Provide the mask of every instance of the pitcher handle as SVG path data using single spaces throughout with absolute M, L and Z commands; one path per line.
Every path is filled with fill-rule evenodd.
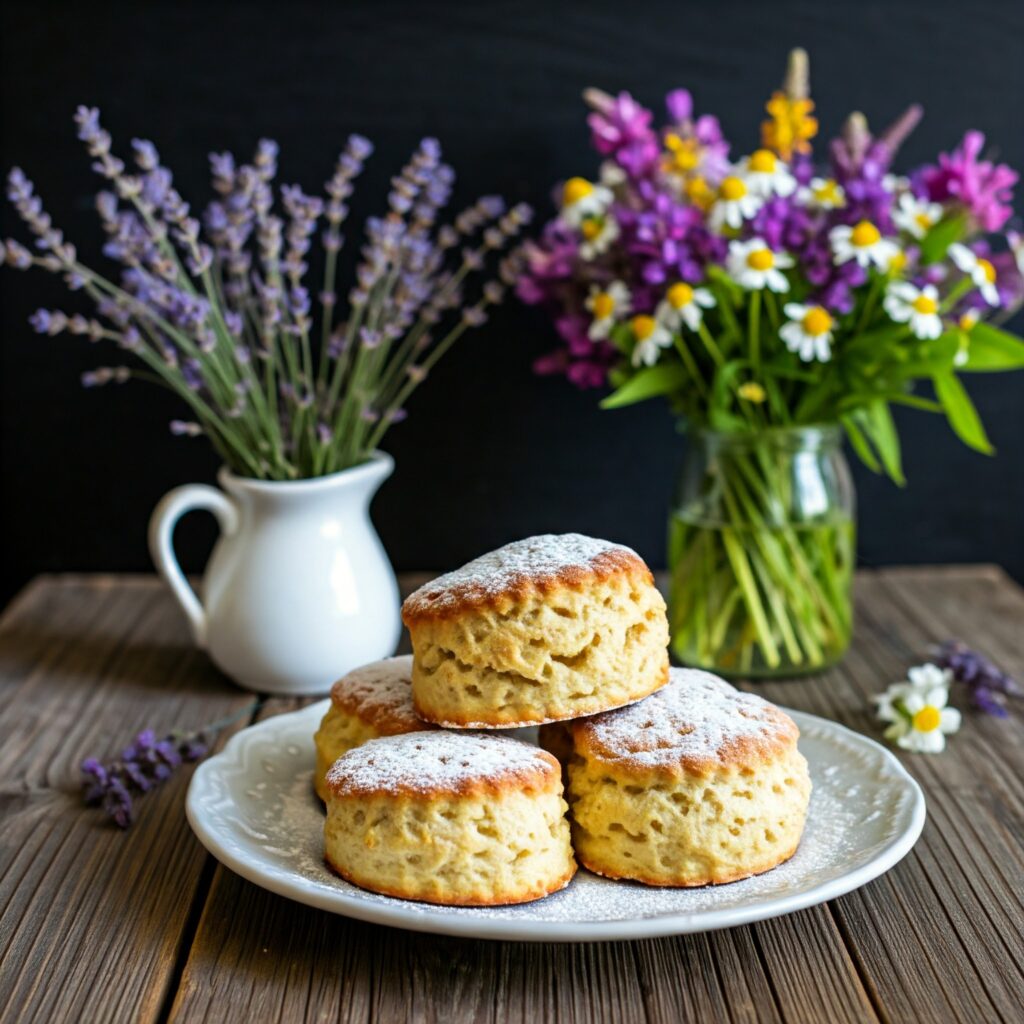
M 200 484 L 191 484 L 175 488 L 163 497 L 152 514 L 149 526 L 149 545 L 151 556 L 160 574 L 172 590 L 189 622 L 197 646 L 205 647 L 207 626 L 206 612 L 182 571 L 173 549 L 173 534 L 176 523 L 183 515 L 195 510 L 209 511 L 215 516 L 224 535 L 231 535 L 238 527 L 238 509 L 229 497 L 217 488 Z

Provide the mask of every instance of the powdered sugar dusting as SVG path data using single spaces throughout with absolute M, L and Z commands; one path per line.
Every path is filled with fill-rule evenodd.
M 327 782 L 332 792 L 349 794 L 370 792 L 409 793 L 456 792 L 473 786 L 484 780 L 495 782 L 508 778 L 537 779 L 538 774 L 553 775 L 558 771 L 537 747 L 508 737 L 441 731 L 411 733 L 372 740 L 344 754 L 328 771 Z
M 350 672 L 332 687 L 332 700 L 366 721 L 375 723 L 385 718 L 394 720 L 394 724 L 405 726 L 410 730 L 431 728 L 430 724 L 419 721 L 414 710 L 411 687 L 412 655 L 402 655 L 368 664 Z
M 778 735 L 789 721 L 778 709 L 760 697 L 739 691 L 720 678 L 702 671 L 672 668 L 667 685 L 641 701 L 620 709 L 599 714 L 578 726 L 589 749 L 596 751 L 604 759 L 625 766 L 648 768 L 681 764 L 694 766 L 714 762 L 725 748 L 742 738 L 767 740 Z
M 511 543 L 471 561 L 461 568 L 441 576 L 417 590 L 406 600 L 405 609 L 418 613 L 428 610 L 438 611 L 457 604 L 484 602 L 528 582 L 537 583 L 557 578 L 572 570 L 583 571 L 590 569 L 598 557 L 615 553 L 637 561 L 640 557 L 628 547 L 574 533 L 538 535 Z

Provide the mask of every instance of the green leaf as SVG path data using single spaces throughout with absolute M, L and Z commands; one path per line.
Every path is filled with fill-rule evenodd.
M 887 402 L 877 399 L 865 408 L 865 425 L 872 442 L 880 457 L 887 473 L 893 481 L 902 486 L 905 482 L 901 464 L 901 452 L 899 438 Z
M 688 379 L 685 369 L 678 362 L 669 362 L 642 369 L 634 375 L 613 393 L 600 402 L 600 406 L 604 409 L 620 408 L 650 398 L 668 394 L 684 387 Z
M 932 375 L 937 396 L 946 411 L 947 418 L 953 430 L 969 447 L 986 454 L 990 454 L 994 452 L 985 432 L 979 416 L 966 390 L 954 373 L 948 371 Z
M 872 472 L 880 473 L 882 468 L 862 432 L 857 424 L 855 416 L 851 414 L 840 418 L 853 448 L 861 460 Z
M 945 257 L 949 245 L 960 240 L 964 235 L 966 227 L 966 218 L 962 215 L 956 215 L 939 221 L 925 236 L 921 243 L 920 250 L 921 254 L 920 259 L 923 264 L 935 263 Z
M 877 391 L 875 392 L 854 392 L 844 396 L 838 404 L 838 409 L 842 412 L 848 412 L 864 407 L 877 400 L 904 405 L 924 411 L 935 412 L 943 412 L 943 407 L 939 402 L 909 393 L 900 391 Z
M 992 372 L 1024 368 L 1024 341 L 1015 336 L 988 323 L 978 322 L 968 333 L 967 357 L 966 362 L 956 368 L 961 371 L 980 372 Z

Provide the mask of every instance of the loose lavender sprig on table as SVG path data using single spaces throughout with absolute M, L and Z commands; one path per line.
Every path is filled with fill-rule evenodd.
M 87 758 L 82 763 L 84 800 L 87 804 L 101 806 L 106 815 L 124 830 L 130 826 L 134 817 L 133 797 L 146 793 L 168 779 L 181 764 L 197 761 L 205 756 L 216 735 L 226 726 L 257 711 L 263 702 L 256 701 L 232 715 L 192 732 L 175 731 L 158 740 L 153 729 L 142 730 L 116 760 L 104 764 L 95 758 Z
M 329 474 L 363 462 L 391 425 L 405 418 L 405 403 L 440 358 L 467 329 L 481 325 L 523 268 L 517 251 L 497 261 L 532 217 L 527 205 L 506 208 L 500 197 L 483 197 L 447 224 L 438 224 L 455 180 L 436 139 L 426 138 L 391 184 L 386 215 L 368 219 L 345 318 L 338 320 L 337 262 L 354 182 L 374 148 L 365 137 L 350 135 L 322 197 L 308 195 L 297 185 L 276 186 L 278 146 L 261 139 L 251 163 L 238 165 L 231 152 L 209 154 L 215 198 L 198 219 L 175 186 L 151 141 L 132 139 L 134 174 L 112 152 L 112 137 L 100 124 L 98 110 L 82 106 L 75 115 L 78 134 L 94 161 L 93 169 L 110 184 L 96 196 L 96 208 L 107 238 L 103 254 L 122 265 L 118 281 L 112 280 L 79 263 L 76 250 L 54 226 L 30 180 L 16 167 L 7 176 L 7 194 L 35 239 L 36 253 L 10 238 L 0 244 L 0 262 L 22 271 L 35 266 L 62 276 L 69 289 L 85 292 L 96 306 L 96 318 L 40 309 L 29 320 L 36 332 L 51 335 L 65 332 L 113 342 L 136 358 L 141 367 L 101 367 L 83 376 L 87 388 L 138 378 L 170 388 L 188 404 L 192 418 L 172 421 L 175 436 L 207 435 L 229 468 L 241 476 L 285 480 Z M 319 332 L 314 326 L 314 300 L 305 281 L 318 231 L 323 250 Z M 469 289 L 496 262 L 496 277 Z
M 972 706 L 983 712 L 1000 717 L 1008 717 L 1008 712 L 1005 705 L 1007 697 L 1023 697 L 1024 691 L 1015 680 L 996 666 L 991 660 L 959 641 L 951 640 L 942 644 L 937 653 L 936 664 L 950 671 L 954 680 L 968 686 Z

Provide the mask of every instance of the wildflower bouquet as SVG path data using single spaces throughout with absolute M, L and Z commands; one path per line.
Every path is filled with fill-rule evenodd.
M 903 177 L 893 172 L 892 161 L 922 112 L 913 106 L 877 137 L 856 112 L 828 148 L 827 160 L 815 163 L 810 146 L 818 130 L 809 93 L 806 54 L 794 50 L 783 87 L 769 100 L 759 149 L 735 159 L 715 117 L 695 114 L 690 93 L 678 89 L 667 96 L 668 124 L 656 130 L 652 113 L 628 96 L 587 90 L 593 146 L 604 159 L 596 181 L 573 176 L 560 191 L 560 211 L 530 248 L 518 295 L 550 310 L 564 346 L 536 363 L 538 373 L 562 372 L 579 387 L 613 386 L 606 409 L 664 395 L 707 454 L 701 477 L 682 497 L 670 539 L 674 648 L 683 661 L 751 673 L 818 667 L 836 659 L 848 643 L 853 510 L 827 499 L 828 486 L 842 471 L 835 458 L 818 468 L 817 498 L 810 500 L 797 452 L 810 432 L 818 448 L 841 428 L 867 466 L 902 483 L 900 448 L 890 409 L 893 403 L 944 414 L 954 431 L 975 450 L 992 449 L 959 374 L 1024 367 L 1024 343 L 998 326 L 1024 298 L 1024 244 L 1006 228 L 1016 172 L 982 158 L 984 136 L 970 131 L 957 149 Z
M 86 387 L 138 378 L 169 388 L 187 404 L 191 418 L 171 422 L 173 434 L 207 436 L 231 470 L 240 476 L 285 480 L 330 474 L 365 461 L 392 424 L 404 418 L 406 400 L 461 333 L 486 321 L 488 307 L 501 301 L 505 286 L 491 279 L 469 296 L 467 285 L 519 232 L 531 215 L 525 205 L 506 210 L 499 197 L 484 197 L 445 225 L 437 224 L 455 180 L 436 140 L 427 137 L 391 184 L 386 215 L 369 219 L 345 314 L 339 319 L 336 277 L 350 195 L 373 146 L 364 137 L 350 135 L 321 197 L 306 194 L 298 185 L 276 186 L 278 146 L 262 139 L 251 163 L 238 165 L 230 152 L 210 154 L 214 198 L 199 219 L 179 193 L 151 141 L 133 139 L 135 172 L 111 152 L 111 135 L 100 125 L 98 110 L 80 107 L 75 116 L 79 136 L 109 187 L 98 194 L 95 206 L 107 238 L 103 253 L 122 266 L 116 281 L 85 266 L 44 209 L 31 181 L 17 167 L 8 174 L 7 194 L 35 239 L 35 252 L 9 238 L 0 245 L 0 261 L 22 271 L 35 266 L 62 276 L 67 286 L 93 300 L 96 316 L 39 309 L 29 321 L 38 333 L 53 335 L 66 331 L 97 341 L 108 340 L 134 357 L 134 365 L 98 368 L 83 376 Z M 317 325 L 306 274 L 318 232 L 323 249 Z M 501 261 L 500 276 L 511 284 L 518 272 L 514 257 Z

